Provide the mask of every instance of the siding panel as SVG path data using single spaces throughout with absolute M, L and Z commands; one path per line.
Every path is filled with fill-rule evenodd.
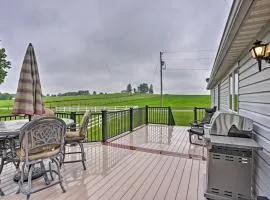
M 242 94 L 248 94 L 262 92 L 260 93 L 265 92 L 270 92 L 270 80 L 255 80 L 258 82 L 255 84 L 250 85 L 240 88 L 239 89 L 239 93 Z M 262 82 L 259 82 L 260 81 Z
M 241 74 L 241 80 L 239 82 L 239 86 L 240 88 L 248 85 L 255 84 L 259 81 L 263 80 L 267 80 L 270 79 L 270 68 L 268 67 L 263 70 L 264 71 L 259 72 L 257 68 L 256 70 L 256 67 L 252 67 L 251 69 L 253 69 L 252 72 L 254 71 L 255 73 L 252 74 L 246 78 L 243 78 Z
M 240 94 L 239 97 L 239 102 L 254 102 L 267 104 L 268 103 L 269 105 L 270 93 L 270 92 L 262 92 L 264 93 L 248 94 Z
M 243 104 L 242 102 L 240 106 L 239 104 L 239 108 L 242 109 L 247 110 L 258 113 L 263 115 L 270 116 L 270 104 L 254 103 L 249 103 L 243 102 Z

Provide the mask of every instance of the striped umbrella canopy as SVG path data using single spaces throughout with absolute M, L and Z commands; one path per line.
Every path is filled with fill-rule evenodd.
M 34 115 L 40 115 L 44 113 L 44 110 L 42 96 L 41 85 L 39 76 L 38 67 L 35 54 L 34 49 L 31 43 L 30 43 L 27 49 L 23 62 L 20 74 L 16 96 L 15 102 L 13 108 L 13 113 L 16 114 L 23 114 L 31 116 Z

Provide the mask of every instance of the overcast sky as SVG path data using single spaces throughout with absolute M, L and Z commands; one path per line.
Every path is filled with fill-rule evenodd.
M 109 0 L 48 0 L 44 1 L 32 0 L 23 1 L 11 0 L 2 0 L 0 10 L 0 47 L 5 47 L 12 66 L 5 81 L 0 87 L 0 92 L 8 92 L 15 93 L 23 59 L 28 43 L 32 42 L 36 52 L 41 80 L 43 93 L 56 93 L 70 91 L 85 90 L 101 92 L 118 92 L 126 88 L 128 82 L 135 86 L 143 82 L 154 84 L 154 93 L 159 93 L 159 50 L 179 53 L 168 53 L 163 55 L 166 65 L 164 72 L 164 93 L 190 94 L 207 93 L 205 79 L 209 76 L 220 40 L 232 2 L 232 0 Z M 208 70 L 193 70 L 195 69 L 210 69 Z

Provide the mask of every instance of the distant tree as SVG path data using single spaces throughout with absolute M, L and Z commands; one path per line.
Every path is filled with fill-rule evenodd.
M 78 95 L 89 95 L 89 91 L 87 90 L 80 90 L 76 93 L 78 93 Z
M 132 91 L 132 87 L 131 84 L 128 84 L 127 87 L 126 91 L 129 93 L 133 92 Z
M 51 95 L 49 94 L 45 95 L 48 97 Z
M 0 93 L 0 100 L 9 100 L 13 98 L 13 96 L 11 94 L 7 93 Z
M 133 88 L 133 92 L 136 93 L 137 92 L 136 88 Z
M 6 56 L 5 50 L 4 48 L 0 48 L 0 84 L 4 82 L 4 80 L 7 75 L 7 70 L 11 68 L 11 62 L 6 59 L 7 55 Z
M 153 85 L 151 84 L 149 88 L 149 93 L 152 94 L 154 93 L 153 89 Z
M 143 93 L 148 93 L 149 91 L 149 89 L 148 84 L 144 83 L 143 83 L 139 85 L 138 88 L 138 92 Z
M 102 95 L 105 93 L 101 92 L 98 94 Z
M 97 94 L 96 91 L 93 91 L 93 95 L 96 95 Z

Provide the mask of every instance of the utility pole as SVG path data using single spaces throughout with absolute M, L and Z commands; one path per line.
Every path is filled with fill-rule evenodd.
M 163 52 L 160 52 L 160 107 L 164 106 L 163 105 L 163 74 L 162 70 L 163 72 L 163 68 L 164 62 L 162 60 L 162 56 Z

